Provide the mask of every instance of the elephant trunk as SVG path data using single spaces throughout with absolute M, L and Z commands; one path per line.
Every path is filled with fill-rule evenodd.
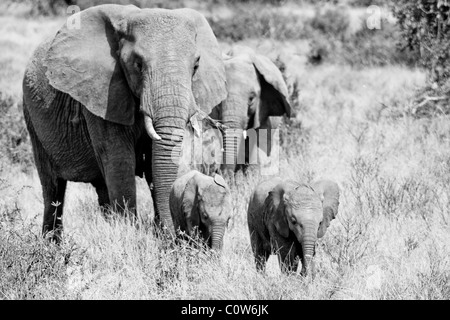
M 223 158 L 224 167 L 228 170 L 234 172 L 237 165 L 245 164 L 245 152 L 241 145 L 243 141 L 243 130 L 239 128 L 237 129 L 229 128 L 231 129 L 226 129 L 224 137 L 224 160 Z
M 303 259 L 302 274 L 305 276 L 310 268 L 311 264 L 314 254 L 315 249 L 315 245 L 317 238 L 317 232 L 318 226 L 314 223 L 310 223 L 305 225 L 304 231 L 303 242 L 302 240 Z
M 212 239 L 211 244 L 211 248 L 216 251 L 219 252 L 221 251 L 223 243 L 223 239 L 225 230 L 225 226 L 219 225 L 221 226 L 213 226 L 211 234 Z
M 175 236 L 175 231 L 169 207 L 169 198 L 170 190 L 177 177 L 179 166 L 182 143 L 188 117 L 189 109 L 193 100 L 189 85 L 183 84 L 178 73 L 166 72 L 166 74 L 153 76 L 150 86 L 152 89 L 144 88 L 143 97 L 143 106 L 141 106 L 145 115 L 145 123 L 146 129 L 152 140 L 152 179 L 154 188 L 152 193 L 155 206 L 155 221 L 162 223 L 163 227 L 167 228 L 171 235 Z M 169 67 L 165 70 L 171 70 Z
M 227 128 L 224 135 L 224 157 L 223 161 L 225 170 L 235 171 L 237 165 L 241 165 L 245 164 L 245 140 L 243 136 L 244 130 L 248 126 L 247 119 L 248 117 L 247 112 L 248 106 L 247 101 L 243 100 L 241 96 L 230 93 L 226 100 L 222 104 L 222 117 L 223 123 Z
M 153 141 L 152 166 L 154 188 L 153 193 L 155 205 L 155 220 L 162 223 L 162 226 L 166 227 L 171 234 L 175 236 L 175 231 L 174 226 L 170 212 L 169 199 L 170 190 L 177 177 L 178 169 L 178 163 L 181 149 L 180 142 L 171 141 L 171 138 L 182 140 L 183 135 L 161 133 L 161 140 L 157 141 Z

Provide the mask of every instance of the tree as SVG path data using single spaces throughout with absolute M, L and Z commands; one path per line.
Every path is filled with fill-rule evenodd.
M 443 90 L 446 92 L 450 92 L 450 62 L 450 0 L 398 0 L 392 5 L 394 15 L 398 20 L 405 44 L 412 49 L 418 49 L 420 53 L 420 62 L 428 70 L 428 78 L 433 88 Z

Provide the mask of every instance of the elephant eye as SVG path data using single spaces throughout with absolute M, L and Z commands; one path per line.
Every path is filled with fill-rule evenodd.
M 291 220 L 292 224 L 296 224 L 297 222 L 296 218 L 295 217 L 291 217 Z
M 141 70 L 142 72 L 142 62 L 137 59 L 135 60 L 133 65 L 136 70 L 140 72 Z
M 250 106 L 253 102 L 256 96 L 257 95 L 253 92 L 251 92 L 248 99 L 248 103 Z

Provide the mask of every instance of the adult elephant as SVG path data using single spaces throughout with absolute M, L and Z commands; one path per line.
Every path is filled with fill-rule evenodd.
M 155 205 L 155 217 L 174 235 L 174 230 L 169 207 L 170 189 L 178 174 L 179 155 L 186 126 L 190 118 L 200 109 L 207 113 L 226 97 L 225 74 L 217 41 L 205 18 L 196 11 L 188 9 L 167 10 L 163 9 L 140 9 L 134 6 L 102 5 L 82 11 L 72 19 L 80 19 L 79 27 L 67 24 L 60 29 L 54 38 L 46 41 L 37 48 L 26 69 L 23 84 L 24 113 L 43 190 L 44 207 L 43 234 L 56 229 L 55 235 L 59 237 L 62 224 L 64 197 L 67 181 L 91 182 L 97 190 L 100 204 L 110 204 L 120 211 L 127 207 L 134 213 L 136 198 L 135 174 L 145 177 L 154 186 L 152 194 Z M 61 203 L 55 208 L 51 203 Z
M 225 65 L 227 82 L 227 98 L 220 104 L 214 108 L 210 115 L 214 119 L 221 120 L 227 128 L 224 138 L 224 164 L 221 168 L 227 171 L 235 171 L 240 168 L 242 164 L 249 161 L 254 163 L 257 159 L 257 137 L 262 137 L 260 129 L 266 129 L 268 147 L 260 145 L 260 150 L 266 150 L 268 156 L 270 153 L 272 130 L 276 128 L 280 122 L 279 116 L 285 115 L 290 116 L 291 110 L 288 100 L 288 92 L 286 84 L 280 71 L 270 59 L 257 53 L 251 48 L 244 46 L 233 46 L 228 55 L 223 55 L 223 60 Z M 255 129 L 249 136 L 249 143 L 245 147 L 245 130 Z

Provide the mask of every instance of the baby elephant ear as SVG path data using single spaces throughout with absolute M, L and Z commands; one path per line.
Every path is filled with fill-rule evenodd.
M 199 226 L 200 222 L 200 217 L 198 211 L 196 207 L 197 206 L 198 186 L 198 178 L 196 173 L 187 181 L 183 195 L 183 199 L 182 208 L 186 222 L 187 228 L 190 235 L 194 227 Z
M 319 226 L 317 237 L 319 238 L 323 237 L 330 223 L 336 216 L 338 212 L 339 200 L 340 191 L 338 185 L 334 182 L 330 180 L 320 180 L 312 184 L 312 187 L 319 196 L 322 202 L 323 212 L 323 219 Z
M 283 237 L 287 238 L 289 235 L 289 226 L 287 222 L 284 207 L 284 194 L 285 194 L 283 185 L 279 184 L 270 192 L 265 204 L 266 210 L 270 210 L 273 215 L 273 222 L 277 230 Z

